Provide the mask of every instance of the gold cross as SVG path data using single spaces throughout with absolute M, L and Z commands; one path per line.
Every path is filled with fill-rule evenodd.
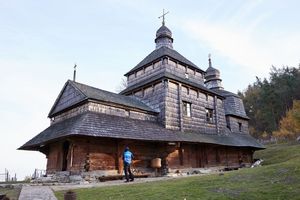
M 169 11 L 165 13 L 164 8 L 163 11 L 163 15 L 162 15 L 158 17 L 160 20 L 161 16 L 163 19 L 162 24 L 164 27 L 165 23 L 165 15 L 169 13 Z

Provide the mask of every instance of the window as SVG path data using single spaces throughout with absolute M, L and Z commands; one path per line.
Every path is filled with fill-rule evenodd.
M 230 123 L 230 119 L 227 115 L 226 117 L 226 121 L 227 127 L 230 131 L 231 130 Z
M 207 102 L 208 100 L 208 94 L 205 94 L 206 100 Z
M 163 58 L 162 64 L 168 64 L 168 58 Z
M 183 115 L 189 117 L 191 117 L 191 103 L 185 102 L 183 102 Z
M 189 74 L 187 73 L 185 73 L 185 78 L 188 79 L 189 78 Z
M 206 108 L 206 121 L 210 123 L 213 123 L 213 109 Z
M 242 132 L 242 123 L 238 122 L 239 128 L 239 132 Z

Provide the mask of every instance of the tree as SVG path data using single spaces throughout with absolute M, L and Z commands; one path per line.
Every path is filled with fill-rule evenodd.
M 127 85 L 127 80 L 124 78 L 122 78 L 119 85 L 118 87 L 117 85 L 116 92 L 119 93 L 125 89 L 127 88 L 128 84 Z
M 277 69 L 273 66 L 271 69 L 270 76 L 269 80 L 266 79 L 262 80 L 256 76 L 256 82 L 250 84 L 244 92 L 239 92 L 239 96 L 243 99 L 245 107 L 247 114 L 250 118 L 249 125 L 250 134 L 256 137 L 261 137 L 263 133 L 271 137 L 272 133 L 279 128 L 281 118 L 286 114 L 287 110 L 291 108 L 293 104 L 293 100 L 297 99 L 300 100 L 300 68 L 289 67 L 285 67 Z
M 273 134 L 276 138 L 281 139 L 294 139 L 299 136 L 300 136 L 300 100 L 294 100 L 293 102 L 293 106 L 291 109 L 287 111 L 286 116 L 281 119 L 280 122 L 280 127 L 278 131 L 274 131 Z

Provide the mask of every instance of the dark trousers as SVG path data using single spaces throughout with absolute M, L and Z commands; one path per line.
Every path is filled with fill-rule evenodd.
M 124 163 L 124 171 L 126 180 L 129 181 L 129 178 L 132 182 L 134 179 L 134 177 L 132 173 L 130 168 L 130 164 L 126 163 Z

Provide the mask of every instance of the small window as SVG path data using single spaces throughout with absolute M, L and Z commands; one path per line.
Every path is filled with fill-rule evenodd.
M 183 115 L 189 117 L 191 117 L 191 103 L 185 102 L 183 102 Z
M 168 58 L 164 58 L 162 62 L 164 64 L 168 64 Z
M 208 94 L 205 94 L 206 100 L 207 102 L 208 100 Z
M 206 108 L 206 121 L 210 123 L 213 123 L 213 109 Z
M 188 79 L 189 78 L 189 74 L 187 73 L 185 73 L 185 78 Z
M 239 132 L 242 132 L 242 123 L 238 122 L 239 128 Z
M 227 115 L 226 117 L 226 121 L 227 127 L 230 131 L 231 130 L 230 123 L 230 119 Z

